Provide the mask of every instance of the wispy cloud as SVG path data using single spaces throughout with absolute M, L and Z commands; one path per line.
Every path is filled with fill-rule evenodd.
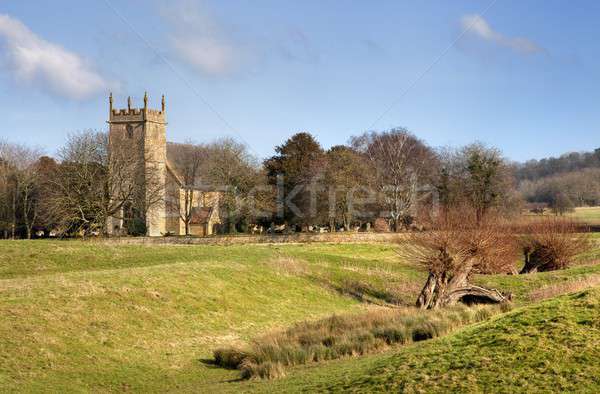
M 279 47 L 281 51 L 280 52 L 284 59 L 290 61 L 295 61 L 312 64 L 318 63 L 320 59 L 320 55 L 310 38 L 302 28 L 288 28 L 286 33 L 279 37 L 280 41 Z
M 75 100 L 82 100 L 106 91 L 111 84 L 100 75 L 80 56 L 63 48 L 59 45 L 49 42 L 39 37 L 20 21 L 8 15 L 0 14 L 0 55 L 9 70 L 17 82 L 29 84 L 53 94 Z
M 228 74 L 235 70 L 237 48 L 226 36 L 208 13 L 198 7 L 197 3 L 187 2 L 175 3 L 175 7 L 171 6 L 163 14 L 170 23 L 172 30 L 169 37 L 171 46 L 177 55 L 184 61 L 199 71 L 208 75 L 216 76 Z
M 526 54 L 532 54 L 546 51 L 543 48 L 531 40 L 523 37 L 513 37 L 507 36 L 493 29 L 487 21 L 482 16 L 474 14 L 476 15 L 466 15 L 461 18 L 461 24 L 464 29 L 467 29 L 469 34 L 474 35 L 482 39 L 510 49 L 519 53 Z

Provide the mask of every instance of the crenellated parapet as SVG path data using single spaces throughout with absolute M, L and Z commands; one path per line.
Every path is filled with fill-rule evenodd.
M 113 108 L 113 98 L 111 93 L 109 97 L 109 119 L 108 123 L 122 123 L 149 122 L 166 124 L 165 100 L 164 95 L 162 97 L 160 110 L 148 108 L 148 97 L 146 93 L 144 96 L 144 107 L 140 108 L 133 108 L 132 105 L 131 97 L 128 97 L 127 104 L 128 102 L 127 108 Z

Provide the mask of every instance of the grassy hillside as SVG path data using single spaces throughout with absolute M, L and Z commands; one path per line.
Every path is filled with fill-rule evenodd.
M 236 389 L 261 392 L 274 391 L 298 392 L 317 391 L 344 392 L 348 391 L 363 392 L 381 391 L 386 392 L 528 392 L 600 392 L 600 290 L 596 289 L 557 298 L 540 304 L 521 308 L 486 322 L 469 327 L 447 337 L 414 344 L 391 354 L 367 357 L 359 360 L 347 360 L 294 371 L 290 377 L 270 382 L 245 382 L 242 387 L 237 383 Z M 232 388 L 225 385 L 223 389 Z
M 385 286 L 405 288 L 405 283 L 417 283 L 422 274 L 412 267 L 397 264 L 393 247 L 377 245 L 208 246 L 130 246 L 71 241 L 0 242 L 0 386 L 27 391 L 47 388 L 85 390 L 153 389 L 158 391 L 200 387 L 208 382 L 238 376 L 235 372 L 211 368 L 199 360 L 209 357 L 215 346 L 247 339 L 269 328 L 284 327 L 296 321 L 364 308 L 364 304 L 344 294 L 343 287 L 350 283 L 368 283 L 385 293 L 384 278 L 390 277 Z M 405 291 L 407 300 L 414 297 Z
M 204 362 L 216 347 L 247 341 L 270 329 L 285 328 L 295 322 L 327 316 L 334 313 L 363 311 L 375 304 L 387 303 L 412 304 L 426 276 L 421 268 L 400 261 L 394 245 L 321 244 L 293 245 L 187 246 L 143 246 L 74 241 L 1 241 L 0 249 L 0 386 L 7 390 L 32 391 L 187 391 L 209 391 L 249 387 L 246 382 L 221 385 L 226 381 L 239 378 L 238 372 L 221 369 Z M 600 273 L 600 265 L 584 265 L 560 272 L 521 276 L 485 276 L 475 280 L 516 293 L 518 305 L 529 302 L 533 289 L 595 277 Z M 376 358 L 353 359 L 352 368 L 375 362 Z

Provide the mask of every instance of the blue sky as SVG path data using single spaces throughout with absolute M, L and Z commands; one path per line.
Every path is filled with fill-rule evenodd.
M 477 140 L 500 148 L 509 159 L 523 160 L 600 147 L 600 23 L 600 1 L 356 1 L 219 1 L 65 0 L 43 1 L 0 0 L 0 104 L 2 119 L 0 138 L 40 146 L 52 155 L 69 132 L 90 128 L 106 129 L 108 91 L 114 91 L 116 106 L 125 107 L 128 94 L 139 104 L 146 89 L 152 106 L 159 107 L 162 92 L 167 95 L 168 140 L 207 142 L 225 135 L 244 141 L 257 156 L 266 157 L 289 136 L 300 131 L 311 131 L 325 147 L 346 142 L 349 137 L 370 129 L 380 130 L 403 125 L 432 146 L 461 145 Z

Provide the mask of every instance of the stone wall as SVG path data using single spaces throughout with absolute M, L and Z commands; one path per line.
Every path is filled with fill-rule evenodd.
M 206 237 L 186 237 L 182 236 L 162 237 L 130 237 L 110 238 L 105 242 L 129 244 L 147 244 L 156 245 L 165 244 L 198 245 L 223 245 L 246 244 L 269 244 L 292 243 L 394 243 L 404 238 L 404 234 L 390 233 L 325 233 L 321 234 L 305 233 L 297 233 L 286 235 L 226 235 Z

